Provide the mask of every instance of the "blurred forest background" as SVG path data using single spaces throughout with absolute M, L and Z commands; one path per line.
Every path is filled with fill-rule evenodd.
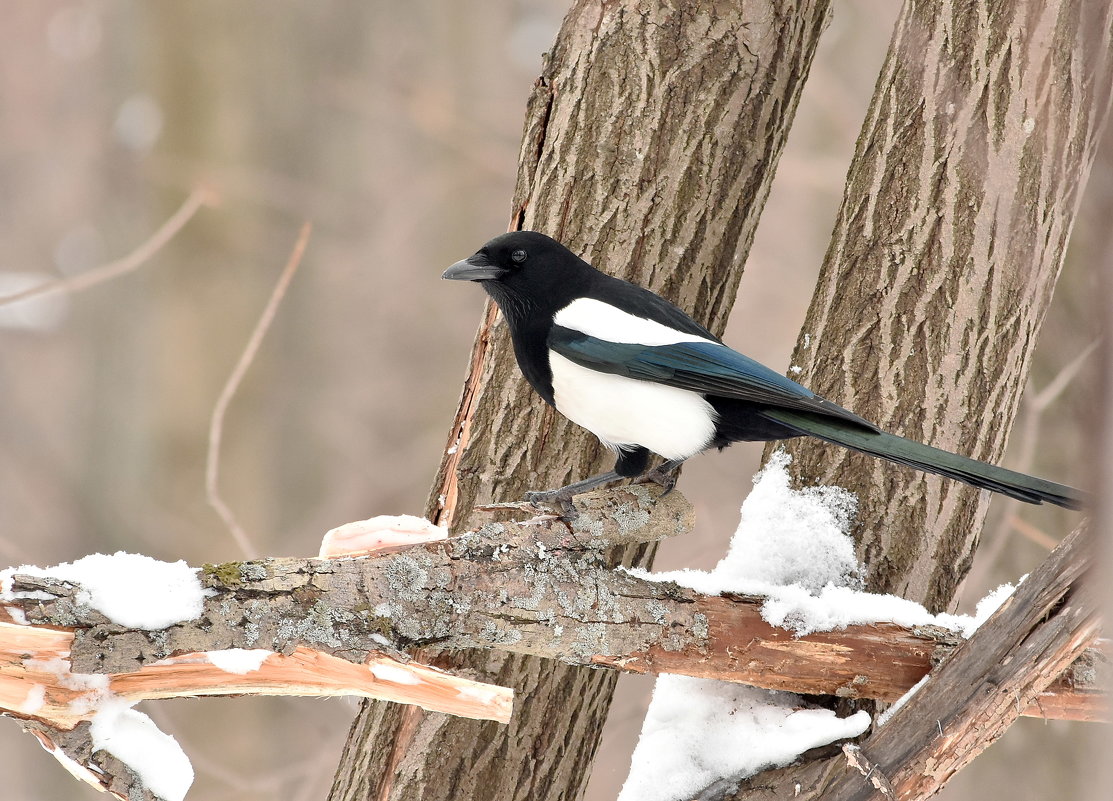
M 478 288 L 440 283 L 440 271 L 507 227 L 525 99 L 568 4 L 562 0 L 351 2 L 107 0 L 26 0 L 4 5 L 0 115 L 0 295 L 42 280 L 77 274 L 127 253 L 146 238 L 202 183 L 220 196 L 140 271 L 71 296 L 0 310 L 0 562 L 49 564 L 121 549 L 197 564 L 243 557 L 204 497 L 208 419 L 305 219 L 315 225 L 305 261 L 225 421 L 221 488 L 260 554 L 313 555 L 325 529 L 376 514 L 420 513 L 451 422 L 483 299 Z M 899 6 L 894 0 L 840 0 L 818 55 L 747 266 L 726 341 L 773 367 L 785 370 L 829 236 L 851 154 Z M 195 799 L 323 799 L 355 706 L 345 700 L 209 699 L 143 705 L 183 745 L 196 767 Z M 1106 136 L 1005 463 L 1084 487 L 1084 426 L 1096 397 L 1084 352 L 1097 337 L 1091 301 L 1099 268 L 1112 262 L 1113 153 Z M 946 801 L 1076 797 L 1080 724 L 1024 720 L 943 792 Z M 760 455 L 756 446 L 693 459 L 679 487 L 698 506 L 698 531 L 661 549 L 658 567 L 711 567 L 723 552 Z M 1023 508 L 996 501 L 962 606 L 1034 567 L 1077 519 L 1061 510 Z M 97 798 L 11 723 L 0 727 L 0 766 L 6 797 L 26 801 Z M 624 677 L 588 795 L 594 801 L 613 798 L 624 777 L 652 680 Z

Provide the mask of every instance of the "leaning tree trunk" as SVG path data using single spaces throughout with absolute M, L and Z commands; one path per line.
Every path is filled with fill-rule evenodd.
M 1080 196 L 1096 150 L 1110 98 L 1110 4 L 1076 0 L 1027 0 L 989 5 L 908 0 L 901 13 L 848 177 L 846 195 L 793 361 L 808 386 L 898 434 L 995 463 L 1002 454 L 1025 381 L 1036 338 L 1057 279 Z M 847 486 L 860 496 L 860 514 L 856 534 L 871 590 L 897 593 L 939 610 L 947 605 L 970 563 L 988 502 L 988 493 L 839 449 L 807 442 L 792 445 L 797 473 L 806 480 Z
M 690 310 L 714 331 L 722 331 L 734 298 L 743 263 L 827 13 L 828 0 L 725 3 L 578 0 L 570 10 L 529 102 L 510 226 L 548 232 L 608 272 L 643 283 Z M 484 654 L 439 655 L 441 663 L 517 690 L 514 720 L 509 726 L 451 718 L 410 707 L 366 703 L 354 724 L 330 797 L 336 801 L 360 799 L 570 799 L 582 796 L 614 684 L 614 675 L 535 659 Z M 605 456 L 592 438 L 543 406 L 518 375 L 503 324 L 490 304 L 473 348 L 471 368 L 427 511 L 433 519 L 458 529 L 467 526 L 476 503 L 522 498 L 524 490 L 558 485 L 603 468 Z
M 1110 103 L 1113 5 L 1085 0 L 1019 0 L 991 5 L 906 0 L 855 154 L 833 237 L 793 361 L 812 388 L 898 433 L 994 462 L 1001 455 Z M 871 589 L 895 592 L 939 610 L 947 605 L 969 565 L 987 502 L 982 492 L 829 447 L 794 443 L 795 468 L 808 480 L 845 485 L 860 495 L 857 539 Z M 859 745 L 872 774 L 845 783 L 846 755 L 753 775 L 732 799 L 874 798 L 887 776 L 911 769 L 930 771 L 936 788 L 950 777 L 940 765 L 906 765 L 882 746 L 889 729 L 871 732 Z

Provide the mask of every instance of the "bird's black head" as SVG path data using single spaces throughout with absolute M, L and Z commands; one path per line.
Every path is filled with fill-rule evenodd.
M 445 279 L 478 281 L 497 303 L 508 318 L 523 318 L 529 315 L 552 314 L 578 296 L 596 270 L 558 242 L 546 235 L 530 231 L 520 231 L 505 234 L 492 239 L 473 255 L 451 266 L 443 275 Z

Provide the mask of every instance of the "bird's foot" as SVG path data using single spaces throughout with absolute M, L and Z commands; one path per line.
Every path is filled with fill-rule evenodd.
M 659 465 L 650 471 L 643 475 L 642 480 L 654 482 L 665 489 L 660 497 L 665 497 L 674 489 L 678 479 L 677 470 L 684 460 L 669 460 Z
M 579 515 L 571 500 L 574 496 L 596 488 L 609 482 L 622 478 L 618 474 L 612 471 L 585 479 L 554 490 L 544 491 L 532 491 L 526 493 L 526 499 L 533 504 L 540 504 L 554 506 L 560 510 L 562 518 L 569 520 Z
M 554 490 L 544 491 L 530 491 L 526 493 L 525 497 L 528 502 L 535 505 L 551 506 L 558 509 L 562 518 L 568 521 L 579 514 L 571 500 L 572 494 L 566 492 L 567 487 Z

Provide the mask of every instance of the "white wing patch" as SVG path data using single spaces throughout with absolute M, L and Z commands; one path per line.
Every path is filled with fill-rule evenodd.
M 655 346 L 687 342 L 714 342 L 705 337 L 683 333 L 660 323 L 628 313 L 599 300 L 587 298 L 580 298 L 572 302 L 556 313 L 554 321 L 557 325 L 582 332 L 593 337 L 611 342 Z
M 707 448 L 714 435 L 716 418 L 713 408 L 700 394 L 682 389 L 595 371 L 581 366 L 550 350 L 549 354 L 555 405 L 562 414 L 593 433 L 609 448 L 640 445 L 668 459 L 685 459 Z

